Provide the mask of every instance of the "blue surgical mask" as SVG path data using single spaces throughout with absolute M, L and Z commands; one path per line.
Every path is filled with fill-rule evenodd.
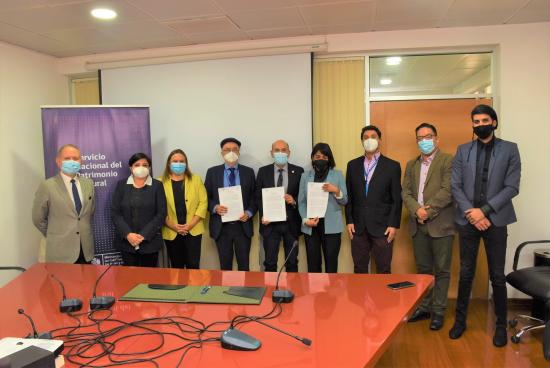
M 170 169 L 172 172 L 173 173 L 177 175 L 181 175 L 185 172 L 186 168 L 186 163 L 177 162 L 173 162 L 171 163 L 170 164 Z
M 80 171 L 81 165 L 79 162 L 72 160 L 63 160 L 61 166 L 61 171 L 66 174 L 69 175 L 75 175 Z
M 418 146 L 421 152 L 426 155 L 430 154 L 434 149 L 434 143 L 433 139 L 425 139 L 418 142 Z
M 276 165 L 282 166 L 288 163 L 288 154 L 284 152 L 274 152 L 273 155 L 274 161 Z

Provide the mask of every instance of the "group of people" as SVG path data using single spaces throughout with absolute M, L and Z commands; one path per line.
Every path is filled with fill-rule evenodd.
M 476 139 L 459 146 L 455 156 L 441 151 L 436 126 L 424 122 L 414 130 L 419 154 L 407 163 L 402 185 L 400 163 L 380 154 L 381 130 L 373 125 L 364 126 L 360 136 L 365 153 L 347 163 L 346 177 L 337 169 L 330 145 L 318 142 L 311 151 L 311 171 L 289 163 L 291 151 L 287 142 L 278 139 L 271 146 L 272 164 L 261 167 L 255 177 L 253 169 L 239 162 L 241 142 L 233 137 L 220 141 L 222 164 L 209 168 L 204 181 L 190 170 L 188 158 L 184 151 L 176 149 L 168 155 L 162 176 L 157 179 L 151 177 L 151 159 L 145 153 L 136 153 L 129 160 L 130 176 L 118 182 L 111 199 L 111 214 L 116 230 L 114 245 L 121 252 L 124 265 L 155 267 L 158 263 L 158 254 L 165 243 L 172 267 L 195 269 L 199 267 L 204 220 L 209 211 L 209 235 L 216 241 L 221 270 L 231 270 L 235 256 L 239 270 L 249 271 L 249 257 L 253 232 L 252 218 L 259 211 L 260 232 L 265 253 L 265 271 L 276 271 L 279 246 L 282 241 L 287 260 L 286 271 L 295 273 L 298 269 L 296 242 L 302 233 L 305 239 L 308 272 L 322 272 L 323 262 L 326 272 L 337 272 L 342 231 L 347 231 L 350 238 L 355 273 L 368 273 L 371 256 L 379 273 L 390 273 L 394 238 L 400 225 L 403 202 L 409 213 L 409 226 L 418 273 L 435 275 L 434 288 L 410 318 L 410 322 L 431 318 L 430 329 L 442 329 L 447 304 L 453 236 L 458 231 L 460 243 L 460 276 L 455 322 L 448 335 L 458 339 L 466 329 L 466 317 L 480 240 L 484 240 L 496 313 L 495 346 L 505 346 L 507 301 L 504 271 L 506 249 L 507 225 L 516 220 L 511 199 L 519 193 L 521 166 L 517 144 L 496 138 L 494 132 L 498 125 L 497 114 L 489 105 L 477 105 L 471 113 L 472 126 Z M 90 179 L 78 175 L 81 160 L 80 149 L 68 143 L 60 148 L 56 160 L 61 173 L 44 181 L 37 190 L 33 210 L 33 222 L 46 238 L 46 262 L 89 263 L 94 254 L 91 220 L 95 205 L 94 185 Z M 283 187 L 287 221 L 269 222 L 263 215 L 262 188 Z M 240 185 L 244 212 L 236 221 L 222 221 L 230 209 L 220 201 L 219 189 Z M 324 216 L 307 218 L 308 186 L 311 182 L 320 183 L 328 198 Z

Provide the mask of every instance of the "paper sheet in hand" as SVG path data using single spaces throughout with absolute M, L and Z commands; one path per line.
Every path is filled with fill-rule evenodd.
M 273 222 L 286 221 L 286 209 L 284 197 L 285 193 L 284 191 L 284 187 L 262 188 L 262 196 L 263 216 L 266 221 Z
M 227 222 L 236 221 L 240 219 L 244 213 L 242 197 L 241 186 L 237 185 L 238 186 L 234 186 L 222 188 L 218 188 L 220 204 L 224 206 L 228 209 L 227 213 L 221 216 L 222 222 Z
M 328 201 L 328 197 L 329 193 L 323 190 L 322 188 L 325 183 L 309 182 L 307 188 L 307 218 L 324 218 L 327 207 Z

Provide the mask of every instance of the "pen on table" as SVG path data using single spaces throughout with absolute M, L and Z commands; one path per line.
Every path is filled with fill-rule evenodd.
M 210 290 L 211 286 L 206 286 L 204 287 L 203 287 L 200 293 L 203 294 L 205 294 Z

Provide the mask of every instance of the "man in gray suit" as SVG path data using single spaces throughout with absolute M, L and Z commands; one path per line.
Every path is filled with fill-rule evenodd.
M 449 333 L 450 339 L 458 339 L 466 329 L 467 311 L 474 275 L 480 240 L 482 237 L 486 251 L 489 273 L 493 291 L 494 308 L 496 316 L 496 328 L 492 343 L 499 348 L 507 344 L 507 292 L 504 271 L 507 240 L 507 225 L 516 221 L 512 200 L 519 192 L 521 169 L 520 155 L 516 144 L 496 138 L 493 131 L 498 127 L 497 113 L 488 105 L 477 105 L 471 113 L 471 117 L 476 140 L 459 146 L 453 162 L 452 183 L 452 193 L 456 203 L 455 219 L 460 241 L 460 273 L 455 322 Z
M 81 154 L 79 148 L 70 144 L 61 147 L 56 158 L 56 163 L 60 170 L 59 174 L 44 181 L 40 185 L 35 195 L 33 206 L 32 217 L 34 225 L 46 237 L 46 262 L 76 263 L 81 264 L 90 263 L 94 255 L 94 245 L 91 221 L 95 207 L 94 185 L 92 180 L 78 175 L 81 163 Z

